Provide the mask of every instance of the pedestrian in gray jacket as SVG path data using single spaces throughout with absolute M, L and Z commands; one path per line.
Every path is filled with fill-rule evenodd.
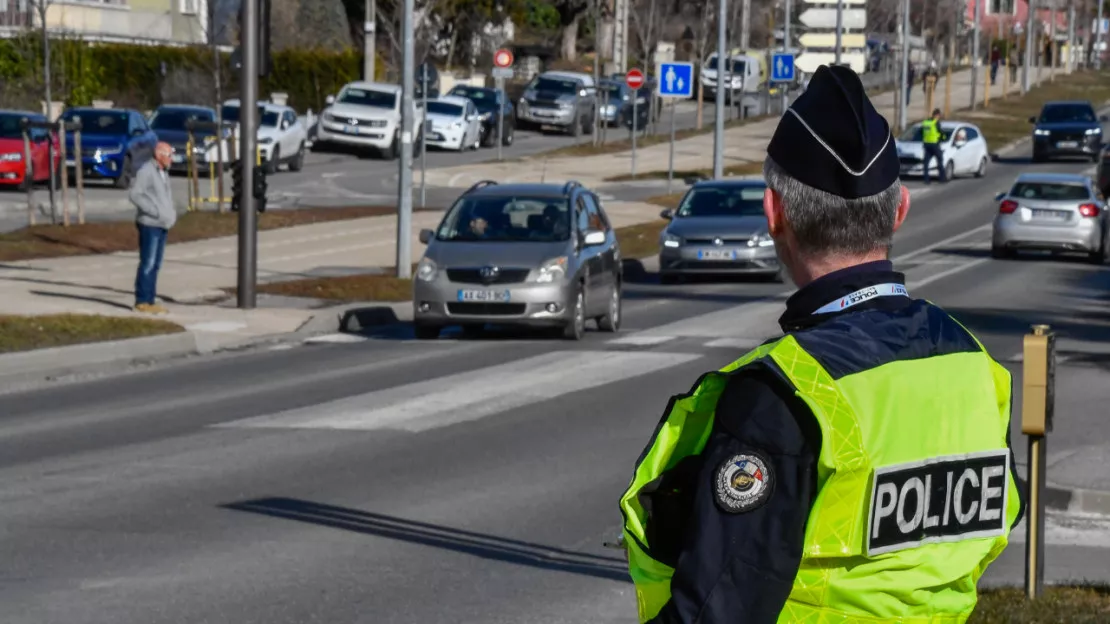
M 156 303 L 156 291 L 157 279 L 163 258 L 168 231 L 175 225 L 177 217 L 173 202 L 168 171 L 174 150 L 169 144 L 160 141 L 155 147 L 153 157 L 140 167 L 133 179 L 129 194 L 130 201 L 137 207 L 136 223 L 139 237 L 139 253 L 140 257 L 135 286 L 135 311 L 157 314 L 169 312 L 164 307 Z

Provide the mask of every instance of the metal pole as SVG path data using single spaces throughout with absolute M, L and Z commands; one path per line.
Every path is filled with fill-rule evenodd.
M 843 0 L 837 0 L 836 13 L 835 51 L 835 63 L 839 65 L 841 63 L 842 55 L 843 7 Z
M 672 98 L 671 105 L 671 114 L 669 154 L 667 194 L 671 194 L 672 188 L 674 169 L 674 149 L 676 130 L 676 120 L 675 113 L 677 105 L 677 100 Z
M 718 16 L 718 45 L 717 62 L 718 76 L 715 107 L 715 125 L 713 163 L 713 175 L 715 180 L 723 177 L 724 121 L 724 114 L 725 102 L 722 78 L 724 74 L 722 70 L 722 64 L 727 57 L 726 40 L 727 14 L 727 0 L 720 0 Z
M 426 132 L 422 131 L 417 133 L 421 137 L 420 154 L 420 165 L 421 169 L 420 184 L 421 207 L 426 208 Z M 421 78 L 422 88 L 422 103 L 426 121 L 427 117 L 427 62 L 422 65 L 422 74 Z M 470 146 L 462 146 L 465 149 Z M 420 130 L 426 130 L 425 127 Z
M 750 46 L 750 38 L 751 28 L 750 24 L 751 6 L 751 0 L 743 0 L 742 5 L 742 25 L 740 33 L 740 49 L 746 52 Z
M 1098 4 L 1097 15 L 1096 33 L 1095 42 L 1094 65 L 1096 70 L 1101 70 L 1101 56 L 1102 54 L 1101 47 L 1103 39 L 1103 30 L 1102 26 L 1103 22 L 1103 2 L 1100 0 L 1096 0 Z
M 398 212 L 396 255 L 396 277 L 406 280 L 411 275 L 412 179 L 412 144 L 415 112 L 413 98 L 414 76 L 414 0 L 404 0 L 402 17 L 403 27 L 402 110 L 401 152 L 399 161 Z
M 78 215 L 78 224 L 85 224 L 85 208 L 84 195 L 83 172 L 83 167 L 79 166 L 75 166 L 75 181 L 77 197 Z M 74 132 L 74 145 L 75 163 L 79 161 L 80 155 L 82 152 L 82 146 L 80 121 L 77 119 L 78 125 Z M 68 177 L 68 172 L 65 168 L 67 175 Z
M 637 106 L 638 102 L 639 90 L 634 88 L 631 95 L 633 104 L 632 109 L 631 140 L 631 177 L 635 180 L 636 170 L 636 154 L 638 127 L 638 110 Z
M 1057 65 L 1057 44 L 1056 40 L 1057 20 L 1057 0 L 1052 0 L 1050 16 L 1051 21 L 1050 28 L 1050 44 L 1049 49 L 1050 53 L 1049 76 L 1049 81 L 1054 81 L 1056 65 Z
M 600 36 L 601 19 L 600 0 L 593 0 L 594 26 L 594 58 L 593 75 L 595 88 L 600 85 L 600 59 L 601 55 Z M 602 140 L 600 129 L 602 124 L 600 112 L 600 97 L 601 91 L 597 88 L 594 95 L 594 123 L 593 142 L 597 146 Z M 498 160 L 501 161 L 501 145 L 500 140 L 501 124 L 499 120 Z M 503 89 L 503 79 L 497 78 L 498 89 Z
M 1075 7 L 1073 2 L 1069 2 L 1068 11 L 1068 53 L 1066 66 L 1066 70 L 1069 74 L 1074 71 L 1075 45 Z
M 64 227 L 68 227 L 70 223 L 69 213 L 68 190 L 68 170 L 66 176 L 59 176 L 61 179 L 61 197 L 63 216 L 63 223 Z M 60 146 L 61 155 L 60 162 L 65 163 L 67 160 L 66 135 L 67 135 L 65 121 L 59 121 L 58 126 L 59 126 Z M 75 154 L 75 163 L 77 158 Z
M 503 131 L 503 126 L 504 110 L 505 102 L 499 99 L 498 101 L 497 120 L 497 157 L 498 161 L 502 161 Z M 504 97 L 504 78 L 497 77 L 495 83 L 498 93 L 499 98 Z
M 784 7 L 784 22 L 783 51 L 788 52 L 791 47 L 791 22 L 792 0 L 786 0 Z M 781 114 L 785 115 L 788 105 L 788 86 L 784 83 L 780 84 L 781 96 Z M 837 37 L 839 43 L 839 28 L 840 14 L 838 10 L 838 30 Z M 837 62 L 839 62 L 839 51 L 838 53 Z
M 977 104 L 977 89 L 979 76 L 978 71 L 980 63 L 979 53 L 980 41 L 980 31 L 982 4 L 983 0 L 972 0 L 975 2 L 974 11 L 972 46 L 972 59 L 970 93 L 970 106 L 973 110 Z
M 239 157 L 242 173 L 243 192 L 238 217 L 238 284 L 237 293 L 238 307 L 242 309 L 252 309 L 256 306 L 257 248 L 257 225 L 256 202 L 253 191 L 257 144 L 258 112 L 257 108 L 258 50 L 258 0 L 243 0 L 241 38 L 242 64 L 240 74 L 240 122 Z
M 1043 591 L 1044 557 L 1044 527 L 1043 512 L 1044 502 L 1042 498 L 1043 485 L 1045 477 L 1046 450 L 1044 435 L 1028 435 L 1028 508 L 1026 522 L 1026 563 L 1025 586 L 1027 596 L 1031 599 L 1037 598 Z
M 1023 95 L 1029 91 L 1031 87 L 1031 67 L 1036 58 L 1033 51 L 1034 39 L 1034 18 L 1036 10 L 1036 0 L 1029 0 L 1025 30 L 1025 42 L 1024 61 L 1022 69 L 1022 93 Z M 1100 5 L 1101 10 L 1101 0 Z
M 910 46 L 910 0 L 903 0 L 902 7 L 902 55 L 898 94 L 898 118 L 899 132 L 904 131 L 907 126 L 906 90 L 909 88 L 908 81 Z M 927 116 L 932 111 L 926 111 Z
M 376 46 L 376 4 L 375 0 L 366 0 L 365 18 L 364 25 L 364 80 L 372 82 L 375 80 Z
M 622 23 L 621 30 L 622 34 L 621 43 L 622 47 L 621 58 L 621 64 L 619 69 L 620 73 L 626 73 L 628 68 L 629 58 L 628 59 L 629 40 L 630 0 L 617 0 L 622 6 Z
M 23 131 L 24 147 L 24 176 L 31 178 L 25 182 L 27 193 L 28 221 L 29 226 L 36 226 L 34 195 L 34 172 L 31 148 L 30 127 L 24 127 Z M 50 145 L 51 138 L 47 129 L 48 135 L 48 156 L 52 162 L 53 156 L 53 149 Z
M 1028 503 L 1026 520 L 1026 551 L 1025 588 L 1028 599 L 1034 599 L 1043 593 L 1044 563 L 1044 524 L 1045 508 L 1044 491 L 1046 467 L 1046 434 L 1051 432 L 1054 408 L 1054 391 L 1055 368 L 1054 337 L 1046 324 L 1032 325 L 1032 334 L 1025 335 L 1023 351 L 1023 383 L 1022 432 L 1028 436 Z

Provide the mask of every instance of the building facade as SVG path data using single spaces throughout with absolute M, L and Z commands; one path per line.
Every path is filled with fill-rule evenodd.
M 48 31 L 59 36 L 78 37 L 92 41 L 157 43 L 164 44 L 202 44 L 208 41 L 209 19 L 209 0 L 0 0 L 0 32 L 8 34 L 32 27 L 41 28 L 39 2 L 46 1 L 46 25 Z

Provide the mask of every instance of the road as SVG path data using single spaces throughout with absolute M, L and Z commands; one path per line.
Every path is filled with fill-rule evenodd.
M 635 623 L 635 601 L 620 558 L 601 546 L 620 530 L 616 501 L 670 394 L 686 391 L 699 374 L 730 362 L 747 346 L 771 334 L 789 286 L 729 281 L 662 287 L 649 277 L 628 286 L 623 334 L 591 333 L 579 344 L 503 331 L 481 338 L 415 342 L 407 327 L 391 327 L 374 334 L 227 354 L 0 397 L 0 595 L 5 624 L 312 623 Z M 1110 270 L 1067 259 L 990 260 L 986 246 L 993 194 L 1031 165 L 1021 159 L 995 165 L 985 179 L 964 179 L 925 190 L 913 183 L 913 206 L 893 252 L 912 294 L 950 307 L 1016 375 L 1022 335 L 1030 323 L 1047 320 L 1057 326 L 1073 359 L 1060 367 L 1060 376 L 1086 380 L 1062 395 L 1050 448 L 1058 455 L 1110 448 L 1110 433 L 1101 426 L 1108 364 L 1096 351 L 1110 342 L 1105 306 Z M 1048 579 L 1104 578 L 1110 529 L 1104 520 L 1050 517 Z M 1020 583 L 1022 546 L 1018 535 L 984 582 Z M 1038 169 L 1081 172 L 1091 165 L 1050 164 Z M 1050 467 L 1049 479 L 1067 477 Z

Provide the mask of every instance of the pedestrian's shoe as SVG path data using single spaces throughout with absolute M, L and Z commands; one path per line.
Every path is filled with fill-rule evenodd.
M 139 303 L 134 306 L 133 310 L 140 313 L 146 313 L 148 314 L 153 313 L 151 304 L 143 303 Z
M 159 304 L 150 304 L 149 307 L 149 312 L 153 314 L 168 314 L 169 310 L 163 306 Z

